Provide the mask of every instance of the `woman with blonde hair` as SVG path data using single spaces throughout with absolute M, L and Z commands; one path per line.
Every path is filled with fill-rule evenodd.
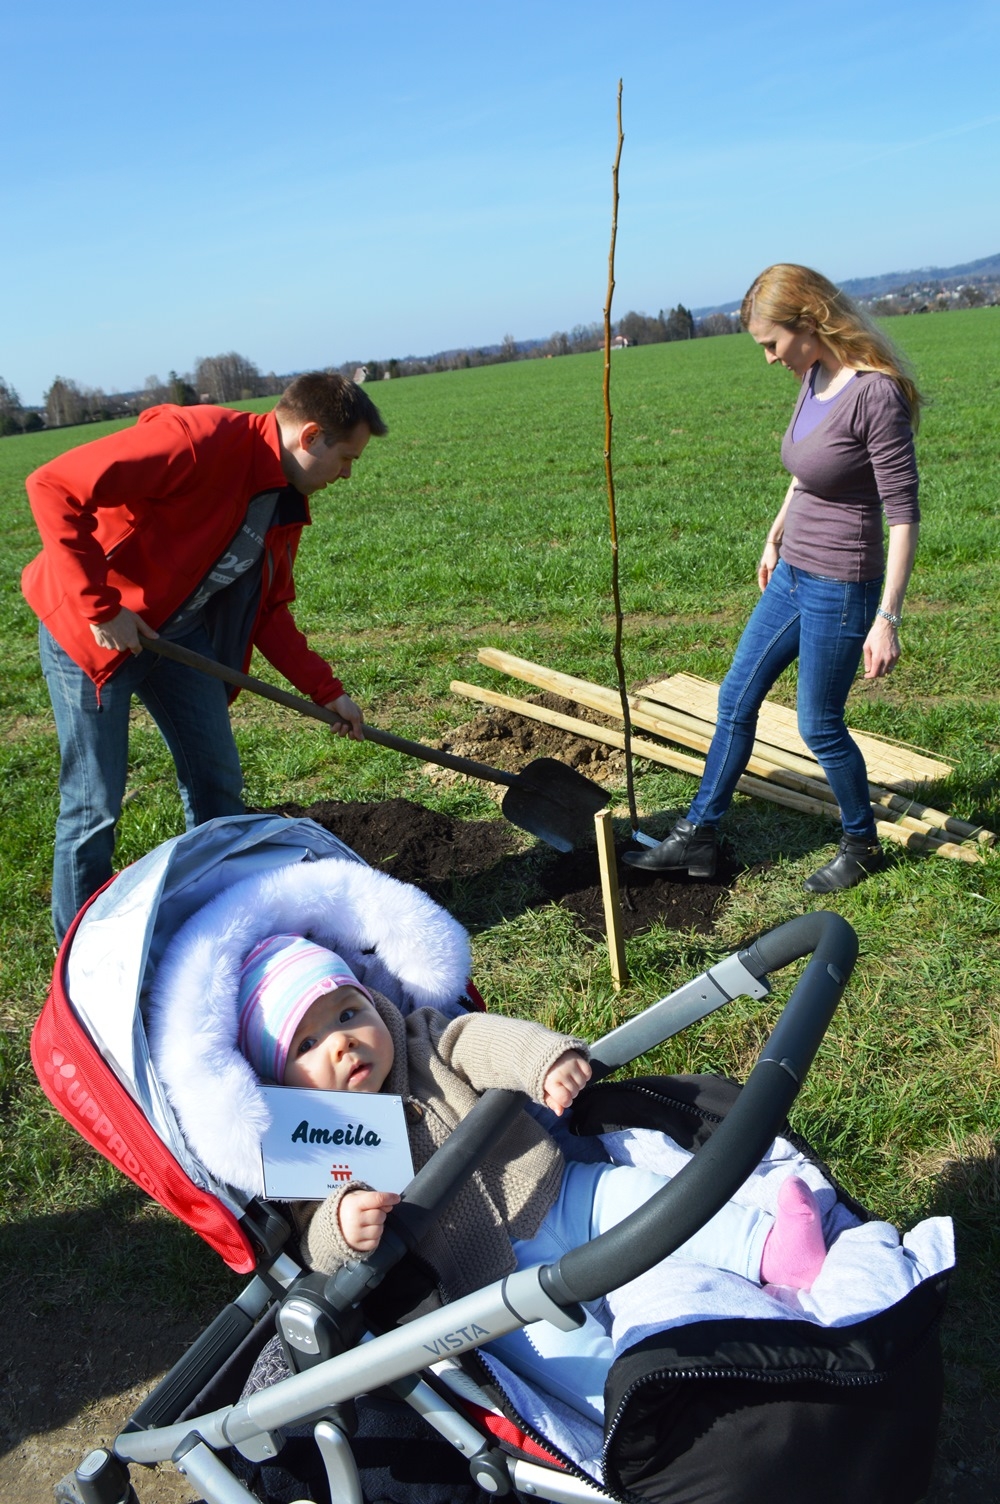
M 780 509 L 769 529 L 758 568 L 759 600 L 743 632 L 730 669 L 720 689 L 717 722 L 700 787 L 688 813 L 656 847 L 624 853 L 632 866 L 705 878 L 715 874 L 719 824 L 751 755 L 759 707 L 780 673 L 798 657 L 798 730 L 823 770 L 840 806 L 843 834 L 835 856 L 805 881 L 807 891 L 826 892 L 851 887 L 882 866 L 883 858 L 869 798 L 866 764 L 843 719 L 848 691 L 863 657 L 866 680 L 890 674 L 900 656 L 899 629 L 919 532 L 918 482 L 913 440 L 922 398 L 893 345 L 850 299 L 818 272 L 796 264 L 775 264 L 757 276 L 742 302 L 741 320 L 770 363 L 781 363 L 800 380 L 800 392 L 780 452 L 792 479 Z M 883 547 L 883 515 L 888 525 L 888 550 Z

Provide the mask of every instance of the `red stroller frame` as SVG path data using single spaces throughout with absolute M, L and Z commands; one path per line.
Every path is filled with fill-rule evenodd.
M 598 1041 L 590 1053 L 597 1081 L 740 995 L 763 999 L 770 991 L 769 974 L 806 955 L 811 957 L 743 1090 L 679 1174 L 627 1221 L 551 1265 L 524 1270 L 379 1335 L 365 1337 L 357 1307 L 418 1241 L 425 1222 L 444 1206 L 524 1104 L 519 1093 L 490 1091 L 410 1184 L 376 1252 L 327 1278 L 305 1273 L 286 1250 L 287 1224 L 273 1207 L 199 1180 L 176 1162 L 136 1099 L 143 1087 L 123 1084 L 122 1054 L 140 1055 L 134 1038 L 101 1056 L 67 991 L 70 954 L 88 910 L 82 912 L 60 951 L 51 992 L 31 1040 L 36 1074 L 50 1100 L 100 1152 L 197 1231 L 237 1272 L 257 1271 L 247 1288 L 216 1319 L 134 1414 L 111 1451 L 88 1454 L 67 1497 L 102 1504 L 132 1497 L 127 1464 L 173 1460 L 209 1504 L 236 1504 L 253 1498 L 223 1460 L 231 1449 L 257 1464 L 277 1455 L 287 1427 L 313 1425 L 332 1500 L 363 1504 L 364 1495 L 350 1448 L 347 1410 L 358 1396 L 389 1386 L 468 1460 L 472 1478 L 484 1492 L 560 1501 L 684 1498 L 654 1469 L 645 1482 L 627 1484 L 612 1458 L 612 1481 L 602 1486 L 556 1449 L 501 1415 L 486 1392 L 470 1401 L 468 1381 L 421 1374 L 442 1353 L 456 1358 L 531 1321 L 546 1320 L 568 1329 L 580 1323 L 580 1304 L 598 1299 L 657 1265 L 715 1214 L 751 1173 L 781 1129 L 847 982 L 858 952 L 855 933 L 838 915 L 821 910 L 792 920 L 722 961 Z M 258 866 L 333 856 L 361 860 L 312 822 L 250 816 L 218 821 L 167 844 L 138 865 L 158 907 L 170 887 L 175 923 L 204 903 L 209 860 L 188 862 L 199 846 L 214 842 L 232 868 L 223 885 Z M 919 1286 L 909 1298 L 916 1335 L 892 1311 L 879 1349 L 894 1353 L 893 1385 L 915 1349 L 929 1351 L 928 1396 L 913 1409 L 913 1436 L 868 1439 L 920 1454 L 915 1471 L 896 1498 L 915 1501 L 939 1398 L 933 1380 L 936 1327 L 944 1292 L 941 1278 Z M 248 1398 L 191 1414 L 192 1405 L 277 1303 L 286 1353 L 297 1354 L 299 1371 Z M 155 931 L 135 944 L 128 984 L 138 1001 L 146 968 L 164 943 Z M 750 1504 L 773 1496 L 773 1477 L 751 1482 L 734 1475 L 719 1497 Z M 823 1478 L 800 1497 L 816 1501 L 848 1496 Z M 852 1471 L 847 1493 L 870 1504 L 884 1496 L 864 1489 Z M 111 886 L 91 902 L 105 905 Z

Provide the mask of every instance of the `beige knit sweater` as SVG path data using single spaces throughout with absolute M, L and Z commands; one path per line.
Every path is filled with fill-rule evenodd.
M 414 1170 L 419 1170 L 471 1109 L 482 1092 L 491 1087 L 521 1090 L 540 1103 L 544 1078 L 556 1059 L 570 1048 L 588 1053 L 583 1040 L 552 1032 L 535 1023 L 475 1012 L 450 1022 L 433 1009 L 421 1009 L 404 1018 L 388 1000 L 374 992 L 375 1003 L 393 1038 L 395 1063 L 383 1090 L 404 1098 Z M 454 1299 L 515 1269 L 511 1240 L 533 1238 L 555 1199 L 563 1173 L 563 1156 L 549 1134 L 529 1115 L 523 1112 L 497 1143 L 481 1167 L 462 1188 L 421 1248 L 449 1299 Z M 322 1202 L 300 1203 L 293 1208 L 307 1262 L 327 1274 L 360 1255 L 344 1240 L 337 1215 L 343 1195 L 362 1186 L 356 1182 L 337 1189 Z

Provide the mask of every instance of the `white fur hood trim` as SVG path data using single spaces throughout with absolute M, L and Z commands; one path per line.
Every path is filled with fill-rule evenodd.
M 355 860 L 331 858 L 270 868 L 225 889 L 187 921 L 166 948 L 151 988 L 146 1020 L 152 1063 L 190 1149 L 211 1176 L 249 1195 L 263 1194 L 259 1144 L 270 1118 L 255 1075 L 236 1047 L 237 999 L 241 962 L 258 941 L 276 933 L 299 933 L 341 954 L 363 983 L 385 994 L 406 1014 L 416 1007 L 432 1006 L 454 1015 L 469 976 L 470 952 L 467 933 L 457 921 L 418 888 L 400 882 Z

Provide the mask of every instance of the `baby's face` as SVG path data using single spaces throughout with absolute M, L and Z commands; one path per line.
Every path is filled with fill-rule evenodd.
M 304 1016 L 291 1043 L 284 1074 L 284 1085 L 373 1094 L 380 1091 L 388 1078 L 394 1060 L 394 1047 L 389 1031 L 371 1002 L 355 987 L 342 986 L 316 1000 Z

